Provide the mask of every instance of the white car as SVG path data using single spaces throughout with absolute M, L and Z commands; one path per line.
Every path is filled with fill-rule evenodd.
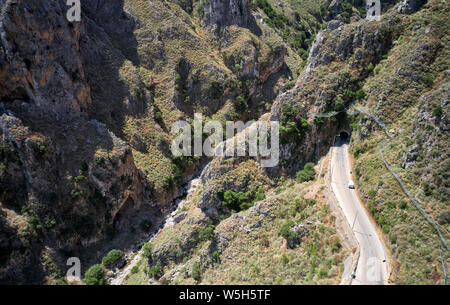
M 349 180 L 348 185 L 349 188 L 351 189 L 355 189 L 355 186 L 353 181 L 351 180 Z

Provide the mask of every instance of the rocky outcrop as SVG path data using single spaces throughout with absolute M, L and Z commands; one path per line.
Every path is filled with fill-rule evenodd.
M 257 27 L 256 22 L 252 14 L 250 0 L 201 0 L 199 11 L 206 26 L 213 31 L 217 31 L 226 26 L 234 25 L 255 30 Z
M 271 183 L 262 169 L 255 160 L 246 157 L 238 158 L 231 158 L 217 157 L 208 164 L 202 172 L 201 177 L 204 186 L 201 197 L 197 205 L 207 216 L 215 220 L 219 220 L 221 215 L 230 214 L 230 209 L 224 205 L 220 198 L 220 193 L 229 190 L 237 193 L 242 192 L 246 194 L 250 203 L 253 200 L 258 188 L 269 185 Z
M 405 0 L 399 4 L 397 8 L 398 12 L 401 13 L 406 14 L 410 14 L 415 12 L 419 10 L 427 1 L 428 0 Z
M 311 48 L 308 60 L 308 65 L 302 78 L 304 80 L 309 78 L 312 69 L 322 65 L 326 65 L 334 61 L 349 61 L 350 68 L 355 68 L 358 66 L 371 63 L 374 64 L 381 60 L 382 55 L 386 53 L 391 46 L 394 38 L 392 25 L 396 24 L 396 20 L 394 16 L 389 23 L 385 22 L 379 25 L 363 21 L 349 26 L 343 27 L 344 23 L 337 21 L 330 21 L 326 29 L 320 32 Z
M 355 92 L 360 89 L 364 79 L 368 77 L 374 67 L 391 47 L 393 41 L 398 34 L 395 29 L 399 19 L 394 15 L 378 23 L 360 21 L 347 25 L 339 21 L 331 21 L 326 29 L 319 33 L 310 51 L 307 67 L 299 77 L 295 88 L 277 97 L 271 109 L 271 120 L 279 121 L 288 120 L 296 124 L 295 133 L 297 137 L 296 141 L 291 140 L 286 143 L 282 143 L 280 150 L 280 166 L 272 169 L 267 169 L 270 174 L 285 172 L 293 174 L 300 169 L 302 165 L 309 160 L 318 159 L 327 152 L 332 140 L 338 129 L 349 127 L 345 115 L 337 115 L 356 99 L 348 92 Z M 297 124 L 301 119 L 305 120 L 303 128 Z M 281 131 L 286 130 L 285 127 L 279 127 Z M 317 113 L 322 116 L 316 119 Z M 287 109 L 283 114 L 283 107 Z
M 293 249 L 299 244 L 301 243 L 303 237 L 308 234 L 308 229 L 306 226 L 300 225 L 295 225 L 290 231 L 290 237 L 286 240 L 287 246 L 288 248 Z
M 40 262 L 44 244 L 51 248 L 56 265 L 64 266 L 67 255 L 87 258 L 90 247 L 109 250 L 104 241 L 129 234 L 131 230 L 139 230 L 139 220 L 152 217 L 157 210 L 149 208 L 153 189 L 135 165 L 130 147 L 114 133 L 124 114 L 139 115 L 151 100 L 148 93 L 139 98 L 120 82 L 116 64 L 126 60 L 137 61 L 132 36 L 134 21 L 123 12 L 123 1 L 107 2 L 91 0 L 83 3 L 83 22 L 70 23 L 66 18 L 67 4 L 63 1 L 24 1 L 0 1 L 1 16 L 0 25 L 0 130 L 1 140 L 0 197 L 2 218 L 6 236 L 1 245 L 0 283 L 39 283 L 46 277 L 57 278 L 62 275 L 55 271 L 41 270 Z
M 267 53 L 262 56 L 260 46 L 258 46 L 251 40 L 246 40 L 237 48 L 235 48 L 231 53 L 224 55 L 224 61 L 229 69 L 236 73 L 237 77 L 240 79 L 248 79 L 257 80 L 261 83 L 265 83 L 269 76 L 278 72 L 279 72 L 285 63 L 285 58 L 287 51 L 285 47 L 281 45 L 271 47 Z
M 19 215 L 10 225 L 18 226 L 22 242 L 31 248 L 28 253 L 32 256 L 40 247 L 40 242 L 34 243 L 33 239 L 50 242 L 57 251 L 83 253 L 82 249 L 96 245 L 108 238 L 128 233 L 131 227 L 139 230 L 139 219 L 151 218 L 151 211 L 146 206 L 150 200 L 151 191 L 140 171 L 135 167 L 131 151 L 124 142 L 116 137 L 101 124 L 95 121 L 75 121 L 53 122 L 52 128 L 57 126 L 58 134 L 42 127 L 37 132 L 11 113 L 3 113 L 0 118 L 0 133 L 4 140 L 1 145 L 7 154 L 2 157 L 2 164 L 6 164 L 0 174 L 1 200 L 5 209 Z M 0 282 L 10 277 L 9 272 L 0 268 Z M 10 256 L 5 266 L 14 271 L 14 264 Z M 20 223 L 25 220 L 25 225 Z
M 1 6 L 2 11 L 0 33 L 1 37 L 0 76 L 0 100 L 7 103 L 22 102 L 29 103 L 45 109 L 52 109 L 55 116 L 70 115 L 80 116 L 91 104 L 90 88 L 87 84 L 80 54 L 80 38 L 84 33 L 84 29 L 78 25 L 69 28 L 64 12 L 64 7 L 62 1 L 7 1 Z M 41 16 L 45 16 L 48 12 L 52 12 L 55 18 L 38 18 Z

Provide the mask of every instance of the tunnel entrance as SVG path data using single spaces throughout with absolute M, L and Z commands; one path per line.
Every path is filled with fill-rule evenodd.
M 342 131 L 341 130 L 340 135 L 341 140 L 345 141 L 349 139 L 349 135 L 346 131 Z
M 344 130 L 342 130 L 335 138 L 335 146 L 340 146 L 349 142 L 350 138 L 350 135 L 348 131 Z

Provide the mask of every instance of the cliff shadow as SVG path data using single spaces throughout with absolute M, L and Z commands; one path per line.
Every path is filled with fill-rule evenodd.
M 87 81 L 91 89 L 92 102 L 89 108 L 89 117 L 106 124 L 108 128 L 115 133 L 118 137 L 123 138 L 124 119 L 126 115 L 138 116 L 145 113 L 148 102 L 146 94 L 137 93 L 135 88 L 129 84 L 123 75 L 135 74 L 134 68 L 141 63 L 137 49 L 138 45 L 134 32 L 138 22 L 130 15 L 124 11 L 124 0 L 118 1 L 98 1 L 82 2 L 83 21 L 86 31 L 86 35 L 81 41 L 80 51 L 82 56 Z

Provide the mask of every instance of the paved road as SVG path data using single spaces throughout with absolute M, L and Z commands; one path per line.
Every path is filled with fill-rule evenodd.
M 351 282 L 352 285 L 388 285 L 389 267 L 386 253 L 374 227 L 358 198 L 355 191 L 348 187 L 348 183 L 351 178 L 351 169 L 348 154 L 348 149 L 347 140 L 337 136 L 335 145 L 332 151 L 331 172 L 331 183 L 332 189 L 354 233 L 360 248 L 360 254 L 354 278 Z

